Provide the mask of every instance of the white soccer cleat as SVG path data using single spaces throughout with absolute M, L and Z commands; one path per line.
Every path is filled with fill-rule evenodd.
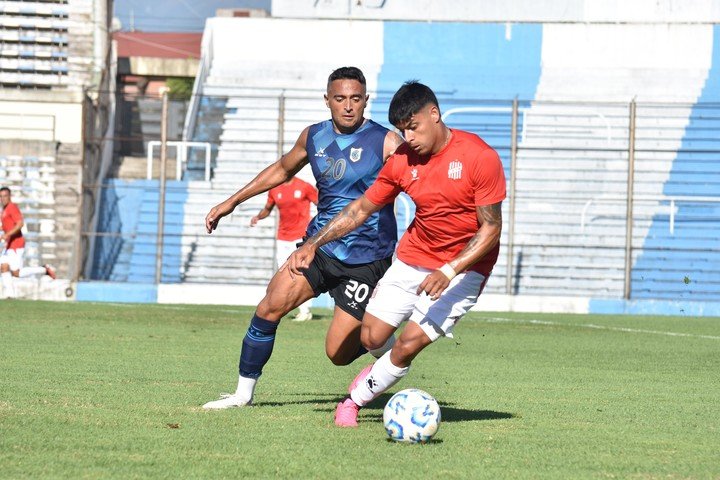
M 221 394 L 221 398 L 218 400 L 208 402 L 201 407 L 206 410 L 216 410 L 239 407 L 252 405 L 252 401 L 245 400 L 234 394 Z
M 312 312 L 308 311 L 309 312 L 301 312 L 296 315 L 292 320 L 298 322 L 300 322 L 312 320 L 313 317 Z

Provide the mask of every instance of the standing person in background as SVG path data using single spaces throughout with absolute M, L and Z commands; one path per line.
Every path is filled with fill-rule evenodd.
M 0 244 L 0 276 L 2 280 L 4 298 L 12 298 L 16 296 L 13 277 L 21 277 L 47 275 L 54 280 L 56 276 L 53 267 L 47 264 L 41 267 L 23 267 L 25 241 L 21 230 L 24 225 L 24 220 L 18 206 L 11 200 L 11 190 L 7 187 L 1 187 L 0 192 L 0 203 L 2 207 L 2 215 L 1 219 L 3 233 Z
M 501 204 L 506 195 L 506 183 L 502 164 L 496 151 L 476 135 L 444 125 L 436 96 L 430 88 L 414 80 L 403 85 L 395 94 L 389 106 L 389 120 L 403 135 L 406 142 L 387 162 L 374 182 L 361 197 L 349 204 L 291 256 L 284 268 L 297 275 L 311 262 L 319 247 L 352 231 L 374 212 L 389 204 L 404 190 L 416 204 L 416 216 L 399 243 L 396 260 L 378 284 L 366 309 L 361 330 L 361 340 L 365 348 L 371 349 L 383 344 L 404 321 L 408 322 L 392 349 L 358 374 L 349 387 L 350 396 L 338 404 L 335 416 L 336 426 L 357 427 L 358 410 L 386 391 L 407 374 L 411 363 L 422 350 L 443 336 L 451 337 L 454 326 L 476 303 L 497 261 L 502 224 Z
M 373 214 L 351 234 L 340 240 L 325 245 L 302 275 L 290 275 L 287 270 L 279 270 L 273 277 L 251 320 L 243 342 L 240 355 L 238 385 L 235 393 L 205 404 L 204 409 L 221 409 L 250 405 L 262 370 L 271 357 L 279 322 L 287 313 L 308 300 L 327 291 L 335 301 L 334 315 L 325 338 L 326 355 L 336 365 L 347 365 L 368 351 L 360 343 L 361 320 L 371 293 L 391 262 L 397 238 L 397 230 L 393 205 L 388 205 Z M 318 213 L 308 226 L 307 235 L 312 236 L 349 203 L 362 195 L 375 179 L 386 160 L 403 142 L 396 133 L 363 116 L 369 100 L 364 74 L 357 67 L 341 67 L 332 72 L 328 79 L 324 98 L 331 115 L 330 119 L 308 126 L 301 132 L 292 149 L 229 198 L 212 208 L 205 218 L 207 232 L 212 233 L 218 226 L 219 221 L 246 200 L 285 182 L 307 165 L 311 166 L 319 194 Z M 395 337 L 389 337 L 384 345 L 369 351 L 376 359 L 392 346 Z
M 310 203 L 317 205 L 318 199 L 318 192 L 312 185 L 296 177 L 292 177 L 290 180 L 269 190 L 267 203 L 261 211 L 251 219 L 250 225 L 254 227 L 258 221 L 269 216 L 276 204 L 278 208 L 279 218 L 276 238 L 276 260 L 278 269 L 285 262 L 287 258 L 297 247 L 301 243 L 310 220 Z M 292 321 L 305 321 L 313 319 L 310 307 L 312 300 L 308 300 L 298 307 L 299 312 Z

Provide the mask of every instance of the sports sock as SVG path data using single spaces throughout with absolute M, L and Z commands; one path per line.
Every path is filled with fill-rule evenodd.
M 5 297 L 10 298 L 15 298 L 14 281 L 12 275 L 12 273 L 8 271 L 1 274 L 0 276 L 2 280 L 3 289 L 3 293 Z
M 387 340 L 384 345 L 376 349 L 372 349 L 368 351 L 373 357 L 378 358 L 382 357 L 385 353 L 391 350 L 396 341 L 395 335 L 391 335 Z
M 254 392 L 257 381 L 257 378 L 252 378 L 244 377 L 240 374 L 238 381 L 238 385 L 234 396 L 241 398 L 247 403 L 251 402 L 254 396 Z
M 19 277 L 22 278 L 30 276 L 40 276 L 45 275 L 47 270 L 46 267 L 42 267 L 38 266 L 39 267 L 25 267 L 19 270 Z
M 359 406 L 364 406 L 394 385 L 408 373 L 410 366 L 402 368 L 393 365 L 390 359 L 390 352 L 388 351 L 376 361 L 367 377 L 352 390 L 350 394 L 352 400 Z
M 298 307 L 299 311 L 299 314 L 305 314 L 310 313 L 310 308 L 312 301 L 313 300 L 309 300 L 302 304 Z
M 276 331 L 278 326 L 278 322 L 272 322 L 259 317 L 255 314 L 252 319 L 244 339 L 240 357 L 239 368 L 239 372 L 242 377 L 257 379 L 262 374 L 262 369 L 271 356 L 274 345 Z

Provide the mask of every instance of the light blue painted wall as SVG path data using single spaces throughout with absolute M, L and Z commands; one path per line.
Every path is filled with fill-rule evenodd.
M 663 298 L 681 301 L 719 300 L 720 296 L 720 280 L 717 276 L 717 266 L 720 260 L 720 204 L 681 203 L 676 206 L 674 233 L 670 233 L 668 213 L 656 215 L 643 245 L 643 251 L 635 263 L 632 273 L 632 298 Z M 720 101 L 720 26 L 715 25 L 713 32 L 713 45 L 712 64 L 704 87 L 696 105 L 693 109 L 679 150 L 663 190 L 664 195 L 687 196 L 720 196 L 720 160 L 717 152 L 720 148 L 720 138 L 717 134 L 719 107 L 706 104 Z M 714 266 L 715 272 L 709 270 Z

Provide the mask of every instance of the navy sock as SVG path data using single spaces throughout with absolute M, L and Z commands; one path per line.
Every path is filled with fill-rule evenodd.
M 263 368 L 270 358 L 274 345 L 275 335 L 279 322 L 273 322 L 260 318 L 255 314 L 252 319 L 244 339 L 240 357 L 239 368 L 239 372 L 241 376 L 249 378 L 258 378 L 261 374 Z

